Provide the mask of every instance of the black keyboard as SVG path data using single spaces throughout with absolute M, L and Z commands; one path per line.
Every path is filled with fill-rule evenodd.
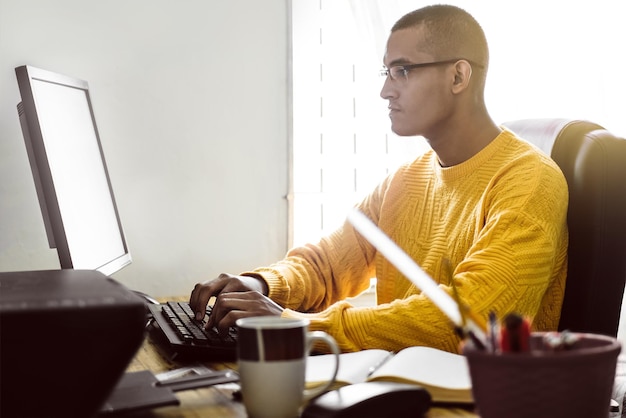
M 205 330 L 204 326 L 212 307 L 207 308 L 205 318 L 201 321 L 196 320 L 194 313 L 187 302 L 175 302 L 171 301 L 163 304 L 149 304 L 148 306 L 153 317 L 153 322 L 151 326 L 151 334 L 156 342 L 165 350 L 171 359 L 176 360 L 204 361 L 208 362 L 217 361 L 236 361 L 237 331 L 236 327 L 231 327 L 227 335 L 218 334 L 217 329 Z

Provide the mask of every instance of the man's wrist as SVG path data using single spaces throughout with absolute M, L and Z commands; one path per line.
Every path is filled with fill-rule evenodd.
M 269 287 L 267 283 L 264 278 L 260 274 L 254 273 L 244 273 L 240 276 L 255 278 L 258 282 L 260 287 L 259 290 L 263 295 L 267 296 L 269 293 Z

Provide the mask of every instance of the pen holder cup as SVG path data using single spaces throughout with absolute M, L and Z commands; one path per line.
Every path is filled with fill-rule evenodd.
M 555 351 L 543 344 L 543 338 L 546 333 L 532 333 L 530 342 L 531 350 L 526 353 L 509 353 L 495 354 L 485 351 L 470 349 L 463 351 L 467 358 L 472 382 L 472 392 L 481 418 L 502 418 L 607 417 L 609 409 L 616 369 L 617 359 L 622 345 L 614 338 L 597 334 L 572 333 L 579 339 L 567 350 Z

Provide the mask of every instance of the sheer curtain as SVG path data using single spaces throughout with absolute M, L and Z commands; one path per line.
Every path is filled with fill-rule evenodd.
M 413 158 L 428 148 L 422 138 L 399 138 L 390 132 L 385 101 L 378 96 L 383 82 L 378 75 L 390 26 L 403 14 L 430 3 L 412 0 L 292 0 L 293 128 L 292 140 L 291 229 L 292 245 L 313 241 L 332 230 L 342 222 L 349 207 L 359 199 L 400 163 Z M 568 0 L 540 0 L 488 2 L 449 0 L 475 16 L 485 30 L 490 47 L 491 59 L 486 91 L 487 104 L 495 122 L 526 118 L 555 117 L 587 119 L 600 124 L 620 136 L 626 136 L 626 83 L 622 82 L 622 74 L 626 66 L 626 25 L 622 24 L 622 6 L 616 1 L 572 2 Z

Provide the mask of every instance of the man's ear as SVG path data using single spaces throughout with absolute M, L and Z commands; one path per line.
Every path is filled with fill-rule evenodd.
M 469 87 L 470 81 L 472 74 L 472 68 L 470 63 L 465 60 L 459 60 L 454 66 L 454 71 L 453 76 L 454 78 L 452 86 L 452 93 L 457 94 L 465 90 Z

